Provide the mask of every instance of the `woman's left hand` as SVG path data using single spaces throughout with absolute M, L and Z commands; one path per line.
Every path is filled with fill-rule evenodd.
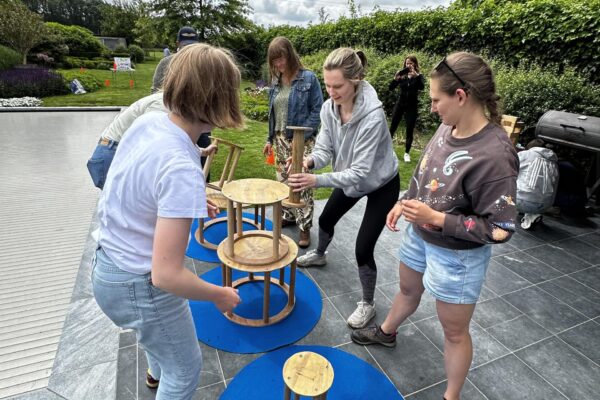
M 443 227 L 445 217 L 444 213 L 434 210 L 424 203 L 417 200 L 402 200 L 403 211 L 403 215 L 406 221 L 420 225 L 428 224 L 440 227 Z
M 216 203 L 209 199 L 207 199 L 207 210 L 209 218 L 215 218 L 218 213 L 219 213 L 219 209 Z
M 296 173 L 298 174 L 293 174 L 288 177 L 288 185 L 292 188 L 294 192 L 299 192 L 306 189 L 312 188 L 316 186 L 316 177 L 314 174 L 304 173 Z

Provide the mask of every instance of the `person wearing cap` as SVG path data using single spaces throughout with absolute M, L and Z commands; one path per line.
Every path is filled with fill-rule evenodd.
M 153 94 L 157 92 L 162 88 L 165 75 L 173 55 L 168 56 L 163 58 L 156 67 L 153 77 L 153 81 L 151 89 L 151 93 Z M 184 47 L 190 44 L 199 43 L 199 40 L 197 32 L 193 27 L 185 26 L 179 30 L 176 43 L 177 47 L 177 51 L 179 51 Z M 198 140 L 197 145 L 202 148 L 206 148 L 212 143 L 210 138 L 211 132 L 204 132 Z M 206 157 L 202 157 L 201 161 L 203 166 L 205 163 Z M 207 182 L 210 178 L 210 175 L 207 176 Z

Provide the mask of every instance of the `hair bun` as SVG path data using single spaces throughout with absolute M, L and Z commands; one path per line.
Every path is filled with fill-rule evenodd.
M 362 50 L 358 50 L 357 49 L 356 54 L 359 58 L 361 63 L 364 68 L 367 66 L 368 62 L 367 63 L 367 58 L 365 54 Z

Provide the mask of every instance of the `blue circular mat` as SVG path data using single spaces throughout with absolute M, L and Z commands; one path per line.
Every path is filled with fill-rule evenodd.
M 239 325 L 230 321 L 215 307 L 213 303 L 200 301 L 189 301 L 198 339 L 209 346 L 229 352 L 240 353 L 257 353 L 269 351 L 298 341 L 312 330 L 320 318 L 322 309 L 322 300 L 317 285 L 297 269 L 296 282 L 296 304 L 291 313 L 283 320 L 270 326 L 260 327 L 251 327 Z M 235 313 L 243 317 L 256 319 L 262 317 L 263 291 L 264 285 L 262 281 L 244 284 L 238 287 L 242 303 L 234 309 Z M 287 295 L 276 285 L 271 285 L 270 306 L 270 315 L 275 315 L 284 308 L 287 303 Z M 201 275 L 202 279 L 215 284 L 222 285 L 222 277 L 221 268 L 217 267 Z M 248 275 L 233 269 L 232 281 Z M 285 282 L 289 284 L 290 269 L 288 265 L 285 271 Z M 275 271 L 272 276 L 278 278 L 279 274 Z M 263 274 L 254 274 L 258 276 Z
M 212 250 L 200 245 L 197 241 L 195 235 L 196 231 L 198 228 L 198 220 L 194 218 L 190 231 L 190 238 L 187 250 L 186 251 L 186 256 L 202 261 L 219 263 L 219 260 L 216 250 Z M 222 221 L 210 226 L 205 230 L 204 235 L 206 241 L 218 245 L 227 237 L 227 220 Z M 244 231 L 257 229 L 254 226 L 244 221 L 243 226 Z M 266 218 L 265 223 L 265 230 L 272 231 L 272 222 Z M 243 217 L 254 221 L 254 213 L 243 213 Z M 225 217 L 227 216 L 227 212 L 225 211 L 218 214 L 216 218 Z M 204 218 L 205 223 L 211 220 L 209 218 Z M 259 214 L 258 220 L 259 224 L 262 218 Z
M 403 398 L 389 379 L 382 373 L 366 362 L 353 355 L 337 349 L 323 346 L 288 346 L 263 355 L 246 366 L 236 375 L 220 398 L 222 400 L 244 399 L 249 400 L 282 400 L 284 391 L 282 371 L 286 360 L 293 354 L 303 351 L 312 351 L 325 357 L 332 365 L 334 372 L 334 381 L 327 395 L 327 400 L 340 399 L 361 399 L 402 400 Z

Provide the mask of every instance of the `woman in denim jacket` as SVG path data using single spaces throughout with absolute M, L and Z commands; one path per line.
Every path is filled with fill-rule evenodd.
M 277 172 L 277 180 L 286 183 L 288 178 L 285 164 L 291 153 L 293 132 L 285 126 L 300 126 L 314 129 L 305 134 L 305 143 L 304 150 L 305 156 L 312 152 L 320 123 L 320 112 L 323 101 L 322 91 L 319 82 L 314 73 L 303 68 L 298 55 L 289 40 L 284 37 L 276 37 L 271 42 L 268 49 L 268 63 L 272 85 L 269 95 L 269 136 L 262 152 L 267 156 L 275 149 Z M 300 230 L 299 246 L 304 248 L 310 246 L 310 230 L 312 223 L 314 204 L 312 188 L 301 192 L 301 199 L 305 202 L 305 207 L 296 209 L 284 208 L 282 222 L 282 226 L 297 224 Z

